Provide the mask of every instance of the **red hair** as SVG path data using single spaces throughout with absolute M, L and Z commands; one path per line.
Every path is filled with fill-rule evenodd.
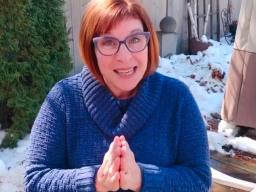
M 85 11 L 81 22 L 79 38 L 80 52 L 81 58 L 88 68 L 93 74 L 100 82 L 104 82 L 101 74 L 99 70 L 96 57 L 95 50 L 92 40 L 93 38 L 101 35 L 106 33 L 114 26 L 123 19 L 131 17 L 138 19 L 142 22 L 144 30 L 150 32 L 150 36 L 148 48 L 148 63 L 146 72 L 144 76 L 145 77 L 154 72 L 155 72 L 159 62 L 159 44 L 157 36 L 150 18 L 145 10 L 139 2 L 132 0 L 91 0 L 88 4 Z

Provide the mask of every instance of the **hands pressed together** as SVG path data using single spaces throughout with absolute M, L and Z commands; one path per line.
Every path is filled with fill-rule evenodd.
M 139 191 L 141 186 L 141 172 L 139 167 L 135 160 L 134 154 L 131 150 L 127 141 L 126 141 L 124 136 L 119 136 L 121 137 L 116 136 L 110 146 L 104 157 L 103 162 L 99 169 L 97 173 L 96 180 L 96 189 L 98 192 L 115 191 L 119 189 L 127 190 L 129 189 L 135 191 Z

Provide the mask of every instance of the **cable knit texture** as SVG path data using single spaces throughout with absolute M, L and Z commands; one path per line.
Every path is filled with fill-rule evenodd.
M 139 87 L 135 96 L 129 102 L 126 112 L 121 109 L 118 100 L 104 87 L 96 80 L 85 67 L 81 73 L 58 82 L 49 93 L 42 106 L 34 123 L 31 134 L 31 141 L 26 160 L 25 188 L 27 192 L 73 192 L 95 191 L 95 178 L 97 171 L 103 160 L 103 156 L 107 151 L 115 135 L 124 135 L 128 141 L 142 172 L 142 184 L 141 191 L 147 191 L 201 192 L 208 191 L 211 181 L 211 175 L 209 167 L 209 157 L 206 131 L 198 108 L 188 88 L 180 81 L 155 73 L 143 80 Z

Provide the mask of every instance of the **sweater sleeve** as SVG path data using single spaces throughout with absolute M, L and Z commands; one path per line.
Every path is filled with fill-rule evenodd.
M 94 182 L 94 178 L 96 174 L 98 166 L 86 166 L 75 169 L 67 169 L 67 164 L 65 136 L 65 105 L 62 93 L 61 95 L 62 90 L 61 86 L 57 84 L 50 92 L 43 103 L 33 126 L 30 137 L 30 144 L 27 155 L 25 165 L 25 191 L 28 192 L 64 192 L 95 191 Z
M 209 154 L 206 129 L 197 105 L 188 88 L 185 88 L 185 95 L 181 101 L 178 113 L 180 121 L 178 126 L 179 130 L 179 135 L 177 145 L 176 159 L 175 164 L 168 167 L 160 167 L 153 165 L 138 163 L 142 172 L 142 186 L 141 191 L 157 191 L 194 192 L 208 192 L 211 185 L 211 173 L 209 163 Z

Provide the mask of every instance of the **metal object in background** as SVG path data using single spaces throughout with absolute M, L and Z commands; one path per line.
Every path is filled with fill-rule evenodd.
M 234 42 L 235 38 L 236 31 L 237 25 L 237 21 L 232 20 L 232 4 L 231 0 L 228 0 L 227 8 L 224 8 L 221 12 L 221 17 L 223 26 L 223 30 L 225 39 L 228 44 L 232 44 Z
M 193 6 L 193 8 L 196 4 L 196 10 L 197 30 L 199 38 L 199 40 L 202 34 L 201 31 L 203 31 L 204 24 L 206 17 L 207 13 L 206 12 L 206 5 L 207 7 L 210 3 L 210 9 L 209 16 L 210 22 L 209 29 L 207 32 L 207 37 L 219 41 L 220 39 L 220 5 L 219 1 L 221 0 L 201 0 L 203 1 L 195 0 L 187 0 L 187 3 L 191 3 Z M 190 41 L 192 38 L 191 27 L 191 23 L 189 19 L 188 18 L 188 40 L 189 38 L 188 45 L 188 49 L 191 54 L 191 49 L 192 49 Z M 188 17 L 189 18 L 189 14 Z

